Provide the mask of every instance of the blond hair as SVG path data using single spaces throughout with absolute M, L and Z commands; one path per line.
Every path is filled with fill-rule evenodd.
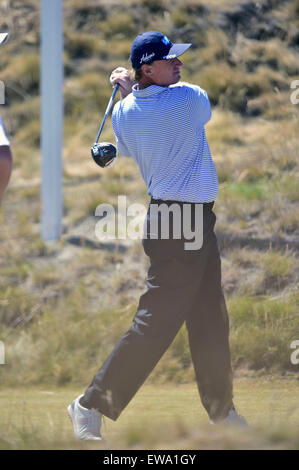
M 131 72 L 131 74 L 134 80 L 137 82 L 142 78 L 142 69 L 141 67 L 137 69 L 132 69 Z M 154 62 L 152 61 L 153 62 L 148 62 L 147 65 L 150 65 Z
M 142 75 L 142 69 L 140 68 L 138 69 L 133 69 L 133 77 L 136 82 L 137 82 L 141 79 Z

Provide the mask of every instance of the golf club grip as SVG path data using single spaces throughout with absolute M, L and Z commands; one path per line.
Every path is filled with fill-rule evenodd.
M 110 99 L 106 109 L 106 113 L 104 114 L 108 115 L 112 106 L 114 99 L 115 95 L 117 92 L 119 87 L 119 83 L 117 83 L 114 88 L 113 91 L 112 95 Z
M 111 109 L 114 99 L 116 93 L 119 87 L 119 83 L 117 83 L 113 90 L 113 92 L 106 109 L 103 120 L 98 133 L 97 136 L 95 143 L 98 143 L 99 138 L 103 129 L 106 119 Z

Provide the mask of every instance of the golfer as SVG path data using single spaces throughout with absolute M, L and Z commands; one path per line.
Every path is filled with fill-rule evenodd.
M 7 138 L 0 114 L 0 204 L 1 204 L 2 199 L 8 184 L 11 172 L 12 166 L 12 156 L 9 144 L 9 140 Z M 0 45 L 4 44 L 8 37 L 8 33 L 0 33 Z
M 112 86 L 119 82 L 122 98 L 113 108 L 112 121 L 118 149 L 122 155 L 135 158 L 151 198 L 145 226 L 147 230 L 143 240 L 144 251 L 150 260 L 146 291 L 140 298 L 136 314 L 129 329 L 120 340 L 97 373 L 83 395 L 74 400 L 68 409 L 77 438 L 101 440 L 101 415 L 116 420 L 154 368 L 185 322 L 188 333 L 190 350 L 198 389 L 202 403 L 208 414 L 211 423 L 234 423 L 246 426 L 246 420 L 236 412 L 233 404 L 232 375 L 229 342 L 229 322 L 221 284 L 221 263 L 214 228 L 216 218 L 212 208 L 218 193 L 218 181 L 205 133 L 205 124 L 211 119 L 211 110 L 207 93 L 198 86 L 180 82 L 182 62 L 179 58 L 192 44 L 174 44 L 163 34 L 156 30 L 137 35 L 132 45 L 130 58 L 135 75 L 133 81 L 127 69 L 120 67 L 112 72 L 110 79 Z M 175 237 L 171 226 L 169 238 L 162 238 L 160 228 L 164 220 L 158 209 L 165 205 L 170 209 L 174 204 L 182 210 L 187 206 L 194 230 L 202 230 L 202 246 L 195 250 L 186 249 L 184 233 L 180 238 Z M 202 210 L 202 226 L 195 226 L 196 214 L 199 206 Z M 152 233 L 152 214 L 158 215 L 158 231 Z

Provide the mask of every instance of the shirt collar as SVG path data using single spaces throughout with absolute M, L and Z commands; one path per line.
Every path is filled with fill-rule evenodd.
M 139 90 L 137 88 L 137 84 L 134 84 L 132 88 L 132 95 L 138 98 L 142 98 L 156 95 L 166 90 L 169 87 L 165 87 L 156 85 L 151 85 L 143 89 Z

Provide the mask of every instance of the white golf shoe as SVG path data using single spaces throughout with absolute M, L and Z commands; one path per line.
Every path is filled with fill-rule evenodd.
M 102 415 L 98 410 L 94 409 L 88 409 L 83 407 L 79 402 L 80 398 L 84 395 L 81 395 L 76 399 L 69 405 L 67 409 L 73 425 L 75 435 L 78 440 L 93 440 L 102 441 L 102 437 L 100 433 L 101 427 Z
M 249 427 L 248 424 L 243 416 L 239 415 L 234 408 L 231 408 L 227 417 L 222 420 L 215 423 L 214 421 L 210 420 L 211 425 L 212 424 L 221 424 L 232 426 L 237 426 L 245 428 L 245 427 Z

